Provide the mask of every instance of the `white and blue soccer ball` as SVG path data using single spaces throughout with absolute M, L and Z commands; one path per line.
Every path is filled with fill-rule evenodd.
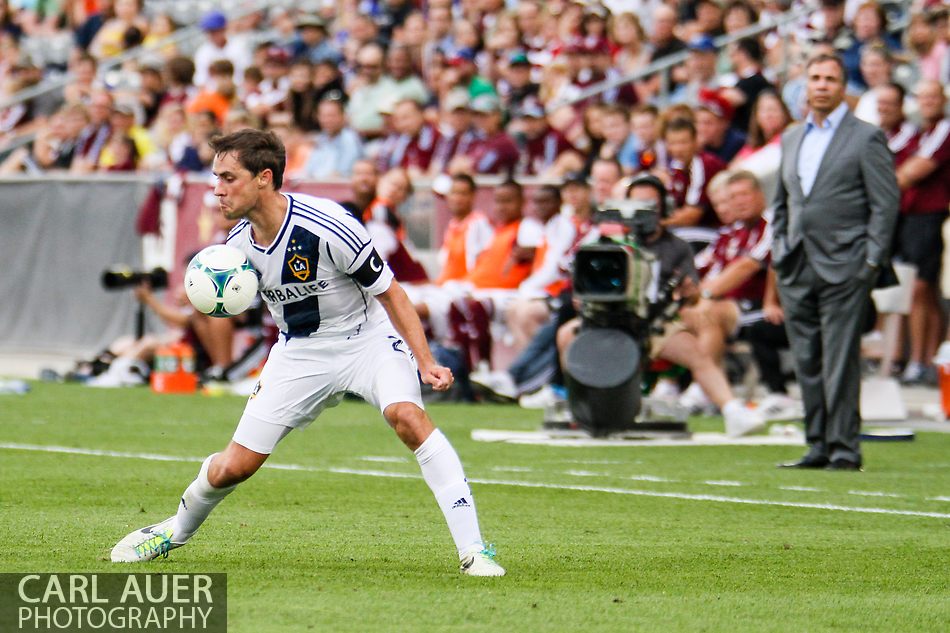
M 244 253 L 233 247 L 225 245 L 212 245 L 198 252 L 188 265 L 184 278 L 184 284 L 187 297 L 197 311 L 215 317 L 230 317 L 245 311 L 253 303 L 259 288 L 259 280 L 256 272 Z

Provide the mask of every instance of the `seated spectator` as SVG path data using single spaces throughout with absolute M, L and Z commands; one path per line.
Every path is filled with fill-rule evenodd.
M 328 61 L 321 61 L 315 65 L 313 76 L 314 85 L 316 89 L 316 94 L 315 98 L 317 103 L 327 99 L 341 101 L 345 106 L 348 104 L 350 97 L 344 86 L 343 76 L 339 66 Z
M 400 45 L 392 45 L 386 55 L 386 71 L 392 82 L 392 87 L 384 98 L 393 103 L 406 99 L 411 99 L 420 104 L 426 104 L 430 99 L 430 94 L 428 89 L 413 67 L 412 57 L 408 48 Z
M 223 124 L 229 110 L 236 101 L 237 87 L 234 82 L 235 66 L 227 59 L 212 62 L 208 70 L 208 79 L 203 88 L 186 106 L 186 111 L 190 114 L 201 112 L 211 112 L 215 115 L 218 125 Z
M 877 105 L 878 88 L 889 83 L 892 78 L 894 63 L 893 57 L 887 48 L 881 44 L 873 44 L 862 48 L 860 59 L 860 69 L 862 77 L 867 87 L 859 91 L 854 107 L 854 116 L 873 125 L 879 125 Z
M 115 130 L 103 150 L 104 161 L 100 161 L 98 169 L 102 172 L 131 172 L 137 169 L 139 158 L 134 139 L 125 133 Z
M 537 102 L 540 89 L 540 85 L 532 81 L 532 66 L 526 54 L 520 49 L 511 53 L 507 58 L 507 63 L 497 84 L 499 97 L 507 110 L 511 112 L 524 111 L 525 101 Z
M 176 56 L 167 61 L 162 68 L 163 77 L 166 90 L 163 96 L 161 104 L 176 103 L 183 106 L 192 100 L 197 93 L 197 88 L 192 84 L 195 72 L 195 66 L 193 61 L 187 57 Z
M 701 89 L 716 90 L 722 86 L 716 71 L 716 63 L 718 52 L 712 38 L 707 35 L 696 35 L 689 42 L 688 46 L 689 54 L 685 66 L 685 82 L 670 94 L 670 103 L 677 104 L 681 102 L 695 108 L 699 103 Z
M 616 198 L 616 188 L 620 185 L 623 174 L 620 164 L 614 159 L 607 159 L 599 158 L 593 163 L 590 173 L 591 195 L 593 204 L 599 207 L 609 200 Z
M 428 281 L 427 272 L 415 258 L 407 244 L 405 231 L 399 210 L 407 201 L 412 193 L 412 185 L 408 175 L 404 170 L 396 168 L 387 172 L 379 179 L 376 198 L 364 212 L 362 219 L 375 246 L 380 255 L 392 269 L 394 277 L 401 283 L 423 283 Z
M 757 179 L 751 172 L 738 172 L 728 173 L 716 199 L 716 211 L 723 225 L 715 242 L 696 256 L 695 263 L 700 275 L 699 302 L 681 311 L 682 320 L 696 337 L 700 346 L 716 363 L 721 365 L 728 340 L 736 335 L 743 319 L 749 322 L 761 319 L 772 240 L 772 231 L 765 217 L 766 201 Z M 704 400 L 701 388 L 698 384 L 684 392 L 681 402 L 692 408 L 700 408 Z
M 887 32 L 887 18 L 882 6 L 873 0 L 869 0 L 860 5 L 854 14 L 852 22 L 852 34 L 846 46 L 839 46 L 841 50 L 840 54 L 847 72 L 847 82 L 852 92 L 869 88 L 860 70 L 860 61 L 862 52 L 865 46 L 875 43 L 881 43 L 893 52 L 902 49 L 899 40 Z
M 350 182 L 352 199 L 340 203 L 349 213 L 362 222 L 365 212 L 376 198 L 376 191 L 379 174 L 374 161 L 365 158 L 356 160 L 353 164 Z
M 707 152 L 717 157 L 722 163 L 727 164 L 735 157 L 745 144 L 746 140 L 746 135 L 730 125 L 733 112 L 731 104 L 716 92 L 702 94 L 700 103 L 696 110 L 696 119 L 697 139 L 703 151 Z
M 509 175 L 513 172 L 519 158 L 518 149 L 514 141 L 502 128 L 502 116 L 500 100 L 493 94 L 486 94 L 473 99 L 470 106 L 474 114 L 474 120 L 478 133 L 477 139 L 465 155 L 458 155 L 451 161 L 449 169 L 450 173 L 468 173 Z
M 497 95 L 492 82 L 478 74 L 478 69 L 475 63 L 476 53 L 473 48 L 464 47 L 455 50 L 447 59 L 447 63 L 454 69 L 458 84 L 457 85 L 467 90 L 470 99 L 474 100 L 481 95 Z M 468 25 L 464 22 L 456 22 L 457 26 Z
M 609 105 L 604 108 L 602 122 L 602 128 L 604 140 L 598 151 L 598 158 L 618 161 L 623 169 L 624 173 L 632 173 L 636 166 L 635 161 L 637 141 L 630 131 L 627 108 L 616 105 Z
M 730 164 L 731 169 L 752 171 L 768 190 L 767 182 L 775 180 L 780 163 L 781 155 L 781 134 L 793 121 L 785 102 L 774 91 L 764 91 L 759 96 L 753 109 L 749 132 L 745 144 Z
M 295 124 L 289 112 L 273 112 L 267 119 L 269 130 L 274 132 L 281 140 L 286 150 L 287 159 L 284 172 L 286 180 L 294 180 L 302 178 L 306 172 L 306 167 L 314 146 L 310 138 L 299 128 Z
M 538 176 L 549 178 L 562 176 L 564 171 L 564 161 L 572 159 L 568 154 L 573 154 L 574 162 L 579 162 L 581 158 L 573 146 L 562 133 L 549 125 L 543 105 L 533 99 L 523 101 L 521 109 L 516 112 L 517 119 L 515 123 L 520 127 L 515 139 L 521 150 L 521 157 L 516 170 L 519 175 Z
M 745 407 L 744 403 L 734 396 L 725 374 L 682 323 L 675 320 L 667 323 L 662 334 L 651 338 L 649 348 L 651 358 L 659 358 L 688 368 L 697 382 L 721 410 L 725 420 L 726 434 L 733 436 L 741 436 L 762 428 L 763 422 L 761 418 Z M 658 286 L 662 288 L 676 272 L 685 275 L 678 291 L 688 301 L 695 301 L 698 278 L 692 262 L 692 252 L 687 244 L 666 231 L 660 223 L 656 232 L 647 239 L 645 245 L 657 258 L 659 266 Z M 631 199 L 654 203 L 662 209 L 666 193 L 661 183 L 652 176 L 635 179 L 631 184 L 629 194 Z M 566 355 L 581 326 L 581 319 L 574 319 L 561 326 L 557 333 L 557 345 L 562 367 L 566 367 Z
M 70 64 L 70 70 L 74 79 L 64 87 L 63 97 L 66 103 L 73 104 L 77 103 L 87 105 L 91 102 L 93 92 L 98 86 L 96 81 L 98 65 L 96 58 L 87 53 L 80 53 Z
M 213 136 L 217 135 L 220 131 L 214 113 L 206 111 L 188 115 L 188 126 L 190 133 L 190 138 L 182 153 L 182 157 L 175 165 L 176 170 L 199 172 L 207 171 L 210 167 L 213 159 L 213 154 L 208 143 Z
M 465 155 L 477 140 L 477 133 L 472 124 L 472 113 L 469 107 L 469 99 L 466 91 L 456 87 L 447 93 L 440 103 L 439 128 L 439 136 L 430 165 L 430 175 L 436 175 L 446 173 L 452 160 L 457 156 Z
M 662 221 L 666 227 L 689 227 L 698 226 L 716 228 L 719 224 L 706 193 L 706 185 L 713 176 L 726 166 L 716 157 L 699 149 L 695 125 L 690 120 L 677 118 L 668 123 L 664 131 L 664 139 L 670 162 L 665 168 L 665 177 L 670 184 L 669 191 L 674 200 L 674 209 L 670 215 Z
M 622 157 L 621 159 L 633 164 L 634 173 L 651 170 L 668 164 L 668 158 L 665 145 L 660 137 L 659 112 L 654 105 L 640 105 L 631 112 L 631 131 L 635 139 L 636 155 L 634 160 L 630 161 L 629 157 Z
M 418 102 L 408 97 L 397 102 L 393 108 L 392 120 L 393 132 L 384 139 L 380 148 L 378 161 L 381 171 L 399 167 L 406 170 L 411 177 L 419 177 L 428 171 L 439 140 L 439 131 L 432 125 L 425 122 L 422 109 Z
M 320 102 L 317 109 L 317 119 L 321 131 L 314 138 L 314 147 L 304 171 L 308 179 L 345 178 L 350 176 L 355 161 L 363 155 L 362 142 L 358 133 L 347 125 L 346 113 L 342 101 L 327 99 Z
M 128 102 L 120 102 L 114 106 L 110 120 L 112 135 L 115 144 L 109 143 L 102 151 L 99 162 L 100 167 L 108 168 L 123 164 L 127 165 L 122 170 L 134 170 L 139 161 L 143 161 L 152 166 L 161 161 L 155 157 L 156 147 L 148 130 L 136 122 L 136 113 L 134 105 Z M 123 148 L 124 141 L 117 140 L 126 137 L 131 139 L 135 145 L 135 149 L 131 163 Z M 122 159 L 114 155 L 111 151 L 117 148 L 121 151 Z M 129 164 L 133 165 L 130 169 Z
M 314 64 L 326 61 L 336 64 L 342 61 L 342 56 L 333 43 L 329 36 L 326 22 L 320 17 L 316 15 L 305 14 L 298 17 L 295 23 L 296 36 L 289 49 L 292 59 L 296 62 L 302 61 Z
M 282 48 L 275 46 L 268 46 L 265 50 L 264 60 L 261 69 L 263 77 L 257 86 L 256 93 L 245 95 L 243 102 L 246 109 L 259 118 L 264 119 L 272 112 L 279 109 L 282 103 L 287 99 L 290 82 L 288 75 L 290 58 L 288 53 Z
M 314 68 L 310 62 L 305 60 L 298 60 L 291 64 L 288 75 L 288 88 L 285 100 L 280 104 L 279 109 L 290 113 L 295 126 L 306 132 L 317 130 L 316 111 L 319 102 L 318 92 L 313 82 Z
M 232 76 L 242 77 L 246 68 L 252 65 L 252 49 L 245 38 L 236 34 L 232 35 L 227 34 L 228 24 L 226 16 L 219 11 L 211 11 L 201 18 L 199 25 L 206 35 L 206 40 L 198 47 L 193 56 L 195 70 L 193 83 L 197 86 L 205 86 L 209 78 L 211 65 L 217 61 L 226 60 L 232 63 Z
M 447 207 L 451 217 L 445 232 L 439 252 L 440 273 L 435 283 L 442 285 L 446 282 L 464 280 L 473 269 L 480 255 L 492 240 L 494 229 L 491 222 L 485 214 L 473 208 L 476 191 L 476 184 L 472 177 L 466 174 L 457 174 L 451 178 L 451 186 L 446 198 Z
M 950 44 L 946 37 L 941 36 L 939 28 L 940 20 L 938 10 L 931 10 L 924 13 L 912 12 L 907 30 L 907 52 L 911 58 L 911 66 L 917 69 L 922 80 L 936 81 L 946 85 L 950 80 L 950 65 L 947 61 Z
M 132 27 L 136 28 L 143 34 L 147 33 L 149 26 L 147 21 L 141 13 L 143 2 L 139 0 L 114 0 L 114 17 L 106 21 L 98 31 L 89 46 L 89 53 L 99 60 L 117 55 L 125 50 L 123 40 L 128 30 Z
M 76 173 L 85 173 L 95 170 L 98 165 L 101 152 L 111 134 L 111 127 L 110 123 L 113 106 L 112 96 L 107 91 L 95 91 L 92 96 L 89 107 L 89 122 L 83 129 L 79 136 L 70 169 Z
M 354 78 L 349 87 L 350 100 L 348 104 L 346 113 L 352 128 L 365 140 L 376 139 L 384 134 L 383 120 L 378 108 L 385 99 L 393 99 L 393 79 L 383 74 L 384 53 L 383 48 L 374 42 L 363 46 L 359 51 L 357 57 L 357 67 L 358 75 Z

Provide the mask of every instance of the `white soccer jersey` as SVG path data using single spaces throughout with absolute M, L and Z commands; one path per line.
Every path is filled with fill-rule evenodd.
M 388 290 L 393 278 L 391 270 L 376 251 L 365 228 L 337 203 L 327 199 L 296 193 L 284 193 L 289 207 L 283 224 L 273 244 L 263 247 L 254 242 L 251 225 L 246 219 L 238 223 L 229 234 L 225 243 L 244 251 L 260 276 L 260 293 L 280 330 L 287 337 L 337 336 L 348 335 L 387 319 L 384 308 L 371 297 Z

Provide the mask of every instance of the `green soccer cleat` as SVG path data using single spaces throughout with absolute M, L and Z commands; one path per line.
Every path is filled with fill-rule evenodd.
M 150 561 L 160 556 L 167 557 L 169 551 L 185 544 L 172 542 L 173 533 L 172 526 L 175 517 L 173 516 L 161 522 L 132 532 L 116 544 L 111 553 L 111 562 L 119 562 L 132 563 Z
M 478 546 L 471 548 L 461 555 L 460 560 L 460 572 L 465 575 L 485 577 L 489 577 L 504 576 L 506 572 L 494 559 L 496 553 L 492 544 L 484 547 Z

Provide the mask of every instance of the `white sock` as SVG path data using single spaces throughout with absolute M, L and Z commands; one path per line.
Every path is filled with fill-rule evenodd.
M 173 526 L 173 543 L 183 543 L 191 538 L 215 507 L 229 494 L 235 489 L 236 485 L 224 488 L 216 488 L 211 485 L 207 475 L 210 464 L 216 453 L 208 457 L 203 463 L 196 478 L 187 488 L 182 495 Z
M 414 452 L 420 465 L 423 477 L 435 496 L 437 502 L 444 515 L 452 537 L 460 555 L 474 546 L 482 547 L 482 543 L 474 500 L 460 461 L 454 449 L 441 431 L 437 429 Z

